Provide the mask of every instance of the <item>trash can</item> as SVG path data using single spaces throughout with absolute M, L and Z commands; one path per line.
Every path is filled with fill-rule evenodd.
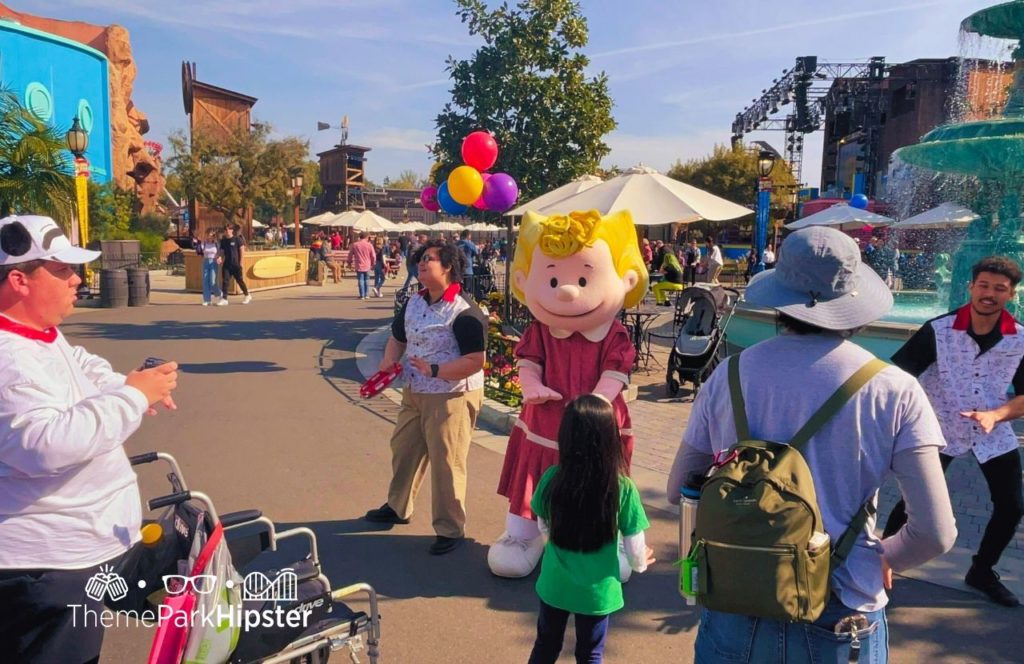
M 144 306 L 148 305 L 149 291 L 149 272 L 148 268 L 135 266 L 127 269 L 127 284 L 128 296 L 127 303 L 129 307 Z
M 127 306 L 129 297 L 128 288 L 128 272 L 123 269 L 101 269 L 100 274 L 100 303 L 103 308 L 117 308 Z

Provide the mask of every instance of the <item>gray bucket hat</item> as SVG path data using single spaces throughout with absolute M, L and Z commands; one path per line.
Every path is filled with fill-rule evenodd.
M 838 230 L 823 226 L 813 226 L 796 231 L 786 238 L 781 248 L 775 269 L 755 275 L 747 287 L 744 298 L 747 303 L 775 309 L 795 319 L 829 330 L 844 330 L 856 328 L 875 321 L 890 311 L 893 305 L 893 294 L 875 271 L 861 261 L 859 246 L 853 239 Z

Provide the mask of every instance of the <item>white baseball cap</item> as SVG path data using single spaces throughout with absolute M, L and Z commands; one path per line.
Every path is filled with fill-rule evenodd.
M 83 249 L 72 245 L 60 227 L 52 218 L 36 215 L 13 215 L 0 219 L 0 266 L 19 264 L 35 260 L 48 260 L 68 264 L 85 264 L 100 257 L 100 252 Z

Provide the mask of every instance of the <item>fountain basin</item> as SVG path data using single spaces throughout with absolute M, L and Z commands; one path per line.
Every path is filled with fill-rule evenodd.
M 1024 2 L 1017 1 L 1004 3 L 980 10 L 964 19 L 961 24 L 961 30 L 995 38 L 1010 39 L 1021 39 L 1024 35 Z
M 912 165 L 937 171 L 975 176 L 984 179 L 1008 179 L 1024 173 L 1024 118 L 1007 118 L 941 126 L 926 134 L 918 144 L 900 148 L 896 153 L 902 161 Z
M 940 305 L 938 295 L 932 291 L 910 291 L 896 294 L 897 302 L 892 312 L 883 319 L 867 326 L 851 340 L 886 361 L 918 330 L 923 322 L 947 311 Z M 727 329 L 728 342 L 732 346 L 744 348 L 777 335 L 776 310 L 759 307 L 740 301 Z

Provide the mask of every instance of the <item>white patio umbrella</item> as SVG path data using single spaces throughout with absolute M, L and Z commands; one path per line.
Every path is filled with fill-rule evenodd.
M 322 223 L 336 216 L 333 212 L 325 212 L 301 221 L 303 225 L 316 226 L 325 225 Z
M 255 219 L 252 219 L 252 224 L 253 228 L 266 228 L 267 226 L 266 224 Z
M 854 208 L 842 202 L 831 207 L 797 220 L 786 225 L 787 229 L 794 230 L 819 225 L 835 227 L 841 230 L 856 230 L 868 225 L 875 227 L 889 225 L 895 223 L 892 218 L 870 212 L 864 209 Z
M 337 215 L 334 215 L 330 222 L 332 226 L 352 227 L 361 214 L 357 211 L 353 210 L 348 210 Z
M 354 230 L 370 232 L 389 232 L 398 230 L 398 225 L 383 217 L 369 210 L 360 213 L 351 226 Z
M 587 190 L 601 183 L 601 178 L 595 175 L 584 175 L 568 183 L 548 192 L 505 213 L 505 216 L 519 216 L 530 210 L 537 210 L 553 204 L 559 201 Z
M 898 222 L 893 225 L 893 229 L 923 230 L 934 229 L 945 229 L 965 226 L 980 217 L 968 208 L 953 202 L 946 202 L 934 208 Z
M 598 184 L 582 192 L 556 202 L 536 211 L 542 214 L 563 214 L 573 211 L 595 209 L 605 215 L 625 210 L 630 212 L 636 225 L 647 226 L 674 223 L 688 223 L 704 219 L 715 221 L 729 220 L 752 214 L 751 210 L 694 187 L 665 176 L 650 168 L 639 166 L 628 170 L 621 175 Z
M 401 232 L 415 232 L 429 230 L 430 226 L 420 222 L 412 221 L 409 221 L 398 224 L 398 230 Z

